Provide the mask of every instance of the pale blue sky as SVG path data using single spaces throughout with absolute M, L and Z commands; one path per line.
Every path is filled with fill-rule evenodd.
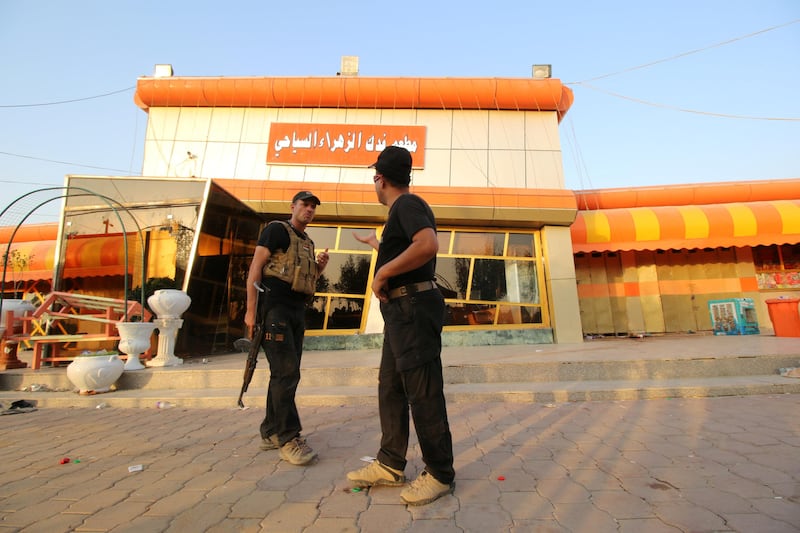
M 141 170 L 146 114 L 132 102 L 137 77 L 152 74 L 155 63 L 171 63 L 177 76 L 334 76 L 342 55 L 359 55 L 361 76 L 530 77 L 532 64 L 552 63 L 553 75 L 574 89 L 575 101 L 560 128 L 567 188 L 582 189 L 800 177 L 800 2 L 794 0 L 573 1 L 499 0 L 484 3 L 420 0 L 398 2 L 292 2 L 180 0 L 70 0 L 0 0 L 0 187 L 3 191 L 0 209 L 32 189 L 63 185 L 64 174 L 137 175 Z M 54 221 L 57 205 L 38 211 L 30 222 Z M 84 98 L 74 103 L 40 105 Z

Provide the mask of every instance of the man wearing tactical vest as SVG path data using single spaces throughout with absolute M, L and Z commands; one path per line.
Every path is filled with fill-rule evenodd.
M 300 367 L 303 345 L 306 303 L 313 297 L 317 279 L 328 263 L 328 250 L 315 255 L 314 244 L 304 230 L 313 219 L 320 199 L 309 191 L 301 191 L 294 196 L 291 205 L 291 217 L 288 221 L 278 220 L 270 222 L 260 235 L 249 270 L 247 284 L 247 305 L 245 323 L 251 333 L 258 317 L 257 298 L 266 298 L 262 313 L 266 313 L 264 336 L 252 342 L 260 342 L 269 362 L 270 374 L 266 402 L 266 415 L 260 427 L 261 450 L 279 449 L 280 457 L 293 465 L 307 465 L 317 456 L 301 435 L 302 429 L 294 397 L 300 380 Z M 259 296 L 260 286 L 265 291 Z

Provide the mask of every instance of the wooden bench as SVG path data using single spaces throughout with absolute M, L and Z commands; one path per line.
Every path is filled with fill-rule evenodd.
M 117 341 L 121 338 L 118 336 L 103 336 L 87 334 L 77 334 L 73 335 L 52 335 L 32 337 L 33 347 L 33 355 L 31 367 L 33 369 L 41 368 L 42 362 L 50 362 L 53 366 L 57 366 L 62 362 L 69 362 L 73 360 L 76 354 L 65 351 L 66 349 L 65 344 L 90 342 L 113 341 Z M 128 357 L 124 354 L 118 354 L 122 360 Z M 45 347 L 50 347 L 46 354 Z
M 46 296 L 41 305 L 34 311 L 21 318 L 22 331 L 18 333 L 9 332 L 6 337 L 7 341 L 24 342 L 32 345 L 33 350 L 32 369 L 40 369 L 43 362 L 49 362 L 56 366 L 62 362 L 70 361 L 78 354 L 66 353 L 65 344 L 95 343 L 102 342 L 119 341 L 120 337 L 116 327 L 116 322 L 136 317 L 148 322 L 153 315 L 137 302 L 90 295 L 54 291 Z M 68 333 L 63 324 L 73 323 L 80 327 L 82 321 L 101 325 L 97 333 Z M 13 324 L 13 312 L 8 310 L 7 319 L 9 324 Z M 152 351 L 148 349 L 142 359 L 152 358 Z M 61 332 L 55 334 L 51 333 L 51 329 L 55 324 Z M 127 359 L 126 355 L 120 353 L 120 358 Z M 45 347 L 49 347 L 46 354 Z

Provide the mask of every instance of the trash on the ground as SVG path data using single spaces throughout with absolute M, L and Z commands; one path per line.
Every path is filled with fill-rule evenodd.
M 102 402 L 96 405 L 96 409 L 103 409 L 109 407 L 108 403 Z
M 203 358 L 202 360 L 202 364 L 206 364 L 208 363 L 208 359 L 207 358 Z
M 353 492 L 360 492 L 362 489 L 359 487 L 355 487 L 350 490 Z
M 555 408 L 556 406 L 557 405 L 552 403 L 551 403 L 544 404 L 544 407 L 549 408 Z
M 359 459 L 362 461 L 370 463 L 374 461 L 376 459 L 373 457 L 367 456 L 363 456 Z
M 786 377 L 800 378 L 800 368 L 794 367 L 790 367 L 786 368 L 779 368 L 779 372 L 781 376 Z
M 35 392 L 45 392 L 50 390 L 48 386 L 44 384 L 39 384 L 35 383 L 23 389 L 24 391 Z
M 505 479 L 506 478 L 502 475 L 501 475 L 497 477 L 497 480 L 500 481 L 504 481 Z
M 156 407 L 159 409 L 168 409 L 174 407 L 175 407 L 175 405 L 167 401 L 159 401 L 157 402 L 156 403 Z
M 128 471 L 129 473 L 138 472 L 143 470 L 143 465 L 139 464 L 140 465 L 132 465 L 128 467 Z
M 29 412 L 37 410 L 36 406 L 38 401 L 32 400 L 14 400 L 7 408 L 4 404 L 0 403 L 0 415 L 16 414 Z
M 72 462 L 75 463 L 76 463 L 76 464 L 81 462 L 80 459 L 76 459 Z
M 64 464 L 66 464 L 70 462 L 70 458 L 68 457 L 62 457 L 64 458 L 60 459 L 59 463 L 63 465 Z

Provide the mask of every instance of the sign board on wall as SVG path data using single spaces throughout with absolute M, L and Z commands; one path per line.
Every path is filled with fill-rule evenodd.
M 393 145 L 404 147 L 412 153 L 413 168 L 423 168 L 426 126 L 368 125 L 282 123 L 272 123 L 270 127 L 267 164 L 345 166 L 352 167 L 367 166 L 375 162 L 377 156 L 385 147 Z

